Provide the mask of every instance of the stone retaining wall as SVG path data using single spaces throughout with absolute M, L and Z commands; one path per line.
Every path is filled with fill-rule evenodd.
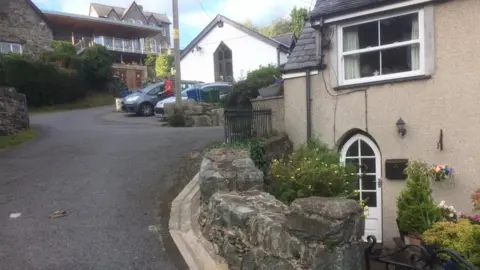
M 16 93 L 14 89 L 9 87 L 0 86 L 0 135 L 9 135 L 14 134 L 19 131 L 29 128 L 29 118 L 28 111 L 27 102 L 26 98 L 24 94 Z
M 194 100 L 188 99 L 190 100 L 182 100 L 182 108 L 183 114 L 185 118 L 185 122 L 187 127 L 195 127 L 216 126 L 220 126 L 220 117 L 217 112 L 213 107 L 213 104 L 205 103 L 199 103 Z M 176 105 L 175 103 L 168 103 L 164 105 L 164 116 L 167 118 L 173 116 Z
M 341 270 L 357 270 L 363 267 L 362 238 L 364 230 L 364 212 L 358 202 L 346 199 L 313 197 L 295 200 L 289 207 L 277 200 L 271 195 L 262 191 L 263 175 L 253 164 L 247 151 L 227 149 L 213 149 L 205 155 L 199 174 L 201 198 L 201 210 L 199 222 L 204 237 L 213 243 L 217 253 L 226 259 L 230 269 L 253 270 L 259 269 L 292 270 L 296 269 Z

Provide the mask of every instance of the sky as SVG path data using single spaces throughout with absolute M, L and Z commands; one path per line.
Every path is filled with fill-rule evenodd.
M 180 40 L 180 48 L 186 47 L 191 40 L 218 14 L 223 15 L 237 22 L 243 22 L 250 19 L 254 24 L 259 26 L 268 25 L 273 20 L 287 17 L 290 11 L 294 7 L 313 7 L 316 0 L 178 0 L 179 4 Z M 89 7 L 90 2 L 112 5 L 126 8 L 131 4 L 133 0 L 32 0 L 40 9 L 88 15 Z M 166 13 L 172 23 L 172 0 L 136 0 L 137 4 L 142 5 L 146 11 L 162 13 Z

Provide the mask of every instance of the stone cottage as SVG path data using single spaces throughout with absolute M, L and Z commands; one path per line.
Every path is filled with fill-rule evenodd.
M 480 7 L 480 0 L 447 1 L 443 0 L 386 0 L 382 1 L 362 0 L 318 0 L 311 14 L 310 22 L 304 29 L 284 69 L 285 129 L 292 141 L 297 145 L 314 136 L 320 137 L 323 141 L 340 152 L 341 162 L 358 164 L 360 194 L 363 200 L 368 198 L 369 214 L 366 222 L 365 235 L 373 235 L 387 243 L 398 234 L 396 223 L 396 200 L 405 183 L 405 176 L 402 172 L 407 161 L 421 159 L 433 164 L 450 164 L 456 171 L 453 183 L 432 183 L 436 201 L 444 200 L 459 210 L 471 212 L 470 196 L 480 185 L 480 147 L 478 136 L 480 129 L 480 114 L 479 44 L 480 28 L 476 25 Z
M 1 0 L 0 19 L 0 53 L 17 53 L 29 55 L 35 55 L 41 52 L 51 50 L 51 45 L 53 37 L 52 31 L 45 21 L 44 15 L 35 5 L 31 0 Z

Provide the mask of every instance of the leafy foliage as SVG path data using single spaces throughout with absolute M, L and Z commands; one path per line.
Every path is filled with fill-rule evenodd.
M 295 7 L 291 10 L 289 19 L 279 19 L 274 21 L 269 25 L 263 27 L 254 25 L 254 23 L 250 20 L 246 20 L 243 24 L 244 26 L 253 30 L 259 33 L 268 37 L 272 37 L 293 32 L 294 32 L 297 37 L 299 37 L 303 29 L 305 23 L 308 19 L 308 12 L 306 8 L 299 8 Z
M 236 91 L 244 93 L 250 98 L 254 98 L 258 97 L 259 93 L 258 94 L 258 89 L 265 87 L 275 82 L 276 80 L 281 78 L 281 74 L 280 70 L 277 66 L 271 65 L 266 66 L 261 66 L 256 70 L 250 71 L 247 75 L 246 80 L 238 82 L 233 85 L 233 91 Z
M 430 166 L 426 163 L 422 161 L 413 161 L 408 164 L 406 171 L 408 176 L 406 183 L 406 186 L 401 192 L 397 200 L 397 214 L 399 222 L 399 229 L 406 232 L 413 233 L 422 233 L 431 228 L 434 223 L 442 219 L 441 211 L 434 201 L 432 195 L 432 191 L 430 185 L 431 173 Z
M 145 62 L 145 64 L 147 68 L 147 72 L 148 78 L 150 78 L 151 79 L 156 77 L 155 64 L 156 66 L 156 57 L 155 55 L 151 53 L 151 44 L 150 40 L 147 39 L 145 42 L 146 44 L 147 52 L 147 56 Z
M 162 55 L 157 56 L 155 63 L 155 67 L 156 75 L 162 77 L 170 75 L 172 66 L 174 59 L 173 55 L 164 54 Z
M 426 244 L 431 245 L 435 245 L 453 250 L 464 256 L 470 262 L 480 268 L 480 225 L 471 224 L 467 219 L 461 219 L 457 222 L 440 222 L 433 224 L 432 228 L 426 230 L 423 234 L 423 239 Z
M 54 52 L 59 53 L 63 53 L 69 55 L 76 55 L 77 53 L 75 48 L 74 45 L 69 42 L 65 41 L 55 41 L 55 39 L 52 43 L 52 47 Z
M 312 139 L 291 154 L 287 159 L 281 160 L 274 160 L 271 168 L 269 174 L 271 182 L 268 188 L 271 193 L 280 200 L 288 204 L 298 198 L 314 196 L 333 197 L 350 197 L 354 196 L 357 182 L 355 175 L 355 169 L 352 165 L 343 166 L 339 164 L 339 157 L 338 153 L 330 149 L 324 144 L 316 139 Z
M 83 60 L 84 69 L 83 71 L 87 85 L 94 89 L 102 89 L 108 82 L 112 75 L 112 70 L 113 58 L 111 54 L 104 46 L 98 45 L 94 45 L 94 46 L 86 48 L 82 56 Z

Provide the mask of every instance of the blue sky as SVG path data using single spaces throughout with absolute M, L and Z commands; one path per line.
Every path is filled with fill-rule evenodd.
M 240 22 L 250 19 L 254 23 L 258 25 L 265 25 L 276 19 L 288 16 L 289 12 L 294 6 L 301 7 L 309 7 L 315 5 L 315 0 L 179 0 L 180 40 L 181 48 L 185 47 L 217 14 L 223 15 L 233 20 Z M 133 0 L 32 0 L 41 9 L 58 11 L 88 15 L 90 1 L 108 5 L 113 5 L 123 7 L 127 7 L 131 4 Z M 167 13 L 171 21 L 172 7 L 171 0 L 137 0 L 136 2 L 144 7 L 144 10 L 161 13 Z

